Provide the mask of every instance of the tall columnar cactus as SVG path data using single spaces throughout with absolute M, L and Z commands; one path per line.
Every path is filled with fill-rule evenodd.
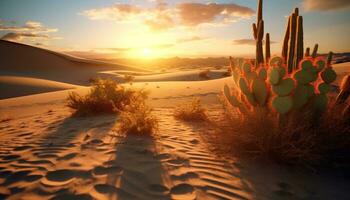
M 288 73 L 292 73 L 294 68 L 294 58 L 295 54 L 296 38 L 297 38 L 296 35 L 297 17 L 298 17 L 297 14 L 299 13 L 293 13 L 289 18 L 290 28 L 290 32 L 289 30 L 290 36 L 289 45 L 287 59 L 287 65 Z
M 297 70 L 299 62 L 303 59 L 304 49 L 303 32 L 303 18 L 302 16 L 298 16 L 297 19 L 297 25 L 296 42 L 295 56 L 294 65 L 294 70 Z
M 266 34 L 265 47 L 265 61 L 267 62 L 269 61 L 271 56 L 270 41 L 270 34 L 268 33 Z
M 312 58 L 316 58 L 317 56 L 318 50 L 318 46 L 319 48 L 318 44 L 315 44 L 312 54 Z
M 308 46 L 305 51 L 305 53 L 304 57 L 309 57 L 310 55 L 310 48 Z
M 264 64 L 263 43 L 262 45 L 264 33 L 264 25 L 262 9 L 262 0 L 259 0 L 258 5 L 257 21 L 256 25 L 254 22 L 253 27 L 253 32 L 254 38 L 256 41 L 256 61 L 255 66 L 257 67 L 262 64 Z
M 283 43 L 282 50 L 282 56 L 285 60 L 287 58 L 288 54 L 289 41 L 290 37 L 290 20 L 288 19 L 286 30 Z

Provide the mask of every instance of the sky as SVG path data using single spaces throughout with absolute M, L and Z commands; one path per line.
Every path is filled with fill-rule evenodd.
M 0 38 L 65 52 L 78 52 L 88 54 L 108 55 L 117 58 L 123 57 L 142 58 L 171 57 L 212 57 L 233 55 L 234 56 L 252 56 L 255 52 L 255 48 L 252 33 L 252 25 L 256 20 L 255 12 L 258 0 L 219 0 L 215 1 L 159 0 L 86 0 L 82 1 L 74 0 L 0 0 Z M 319 43 L 321 52 L 350 52 L 350 0 L 265 0 L 263 5 L 265 28 L 265 33 L 269 32 L 272 42 L 272 53 L 278 55 L 281 50 L 281 42 L 284 36 L 287 18 L 295 7 L 300 7 L 300 13 L 304 18 L 304 35 L 305 47 Z

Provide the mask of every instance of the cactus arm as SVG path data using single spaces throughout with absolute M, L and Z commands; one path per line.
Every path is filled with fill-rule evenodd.
M 265 52 L 265 59 L 266 63 L 268 63 L 270 59 L 271 55 L 270 42 L 270 34 L 268 33 L 266 34 L 265 49 L 266 47 Z
M 312 58 L 316 58 L 317 56 L 318 49 L 319 45 L 317 44 L 315 44 L 312 54 Z

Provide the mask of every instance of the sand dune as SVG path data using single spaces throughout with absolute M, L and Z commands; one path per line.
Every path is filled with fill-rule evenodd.
M 12 76 L 0 76 L 0 91 L 2 91 L 0 94 L 0 99 L 10 98 L 13 97 L 22 96 L 41 93 L 50 92 L 60 90 L 64 90 L 76 88 L 77 86 L 70 84 L 40 79 L 24 77 Z
M 27 45 L 1 40 L 0 41 L 0 58 L 1 62 L 0 69 L 0 75 L 22 76 L 45 79 L 67 83 L 87 85 L 89 78 L 97 76 L 100 71 L 109 70 L 134 70 L 136 69 L 128 66 L 108 63 L 84 59 L 56 52 Z

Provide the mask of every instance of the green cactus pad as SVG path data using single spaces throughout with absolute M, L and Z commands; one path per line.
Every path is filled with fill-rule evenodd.
M 232 70 L 232 77 L 234 81 L 235 84 L 238 85 L 239 77 L 240 79 L 240 74 L 238 70 L 234 70 L 233 72 Z
M 326 62 L 322 59 L 316 59 L 314 65 L 315 65 L 317 70 L 318 70 L 318 72 L 322 71 L 325 67 L 326 66 Z
M 264 80 L 258 79 L 254 79 L 252 83 L 252 91 L 254 96 L 256 100 L 259 105 L 264 105 L 267 99 L 268 93 L 266 85 Z
M 282 77 L 278 69 L 279 68 L 273 68 L 270 73 L 269 78 L 269 80 L 272 85 L 275 85 L 279 83 Z
M 231 91 L 228 85 L 226 84 L 225 83 L 224 88 L 223 92 L 224 90 L 224 94 L 226 97 L 230 97 L 231 95 Z
M 298 71 L 294 74 L 294 79 L 298 81 L 298 83 L 303 84 L 307 84 L 311 82 L 315 79 L 315 75 L 317 79 L 317 73 L 316 75 L 306 70 L 300 70 Z
M 250 93 L 250 92 L 247 82 L 244 78 L 240 78 L 239 81 L 239 86 L 242 93 L 246 94 Z
M 289 112 L 292 109 L 293 105 L 293 101 L 291 96 L 278 97 L 278 96 L 273 99 L 272 104 L 273 108 L 279 113 L 281 114 L 285 114 Z
M 253 94 L 249 92 L 250 93 L 245 94 L 245 96 L 247 100 L 252 106 L 256 106 L 257 104 L 256 100 L 255 99 Z
M 251 64 L 247 62 L 246 62 L 244 63 L 243 64 L 243 65 L 242 69 L 245 75 L 246 74 L 247 74 L 251 72 L 251 68 L 252 68 Z
M 283 78 L 286 74 L 286 69 L 283 67 L 279 67 L 277 68 L 280 74 L 281 78 Z
M 324 82 L 329 84 L 335 81 L 337 76 L 335 71 L 331 68 L 329 67 L 327 68 L 323 71 L 321 73 L 321 77 Z
M 258 77 L 257 73 L 255 72 L 251 72 L 247 74 L 245 75 L 247 76 L 245 76 L 249 84 Z
M 290 78 L 286 78 L 286 79 L 281 80 L 279 84 L 275 85 L 272 86 L 272 90 L 278 95 L 281 96 L 286 96 L 290 94 L 293 91 L 294 87 L 294 80 Z
M 312 61 L 308 59 L 304 59 L 306 60 L 302 60 L 300 63 L 302 69 L 305 70 L 312 70 L 314 67 Z
M 298 85 L 295 89 L 293 97 L 293 106 L 296 108 L 300 108 L 305 105 L 308 101 L 310 96 L 309 92 L 310 90 L 308 87 L 308 85 Z
M 281 67 L 283 65 L 284 61 L 282 57 L 276 56 L 272 58 L 271 58 L 269 62 L 269 65 L 273 67 Z
M 262 80 L 266 80 L 267 78 L 267 70 L 265 68 L 261 68 L 258 73 L 258 77 Z
M 316 95 L 313 99 L 313 108 L 316 110 L 314 111 L 319 111 L 324 112 L 327 108 L 328 102 L 328 98 L 326 94 L 320 94 Z
M 330 91 L 331 87 L 329 84 L 325 83 L 320 83 L 317 87 L 320 94 L 326 94 Z
M 231 95 L 230 89 L 225 83 L 224 90 L 224 94 L 225 96 L 227 101 L 233 106 L 237 107 L 241 104 L 240 103 L 235 96 Z

